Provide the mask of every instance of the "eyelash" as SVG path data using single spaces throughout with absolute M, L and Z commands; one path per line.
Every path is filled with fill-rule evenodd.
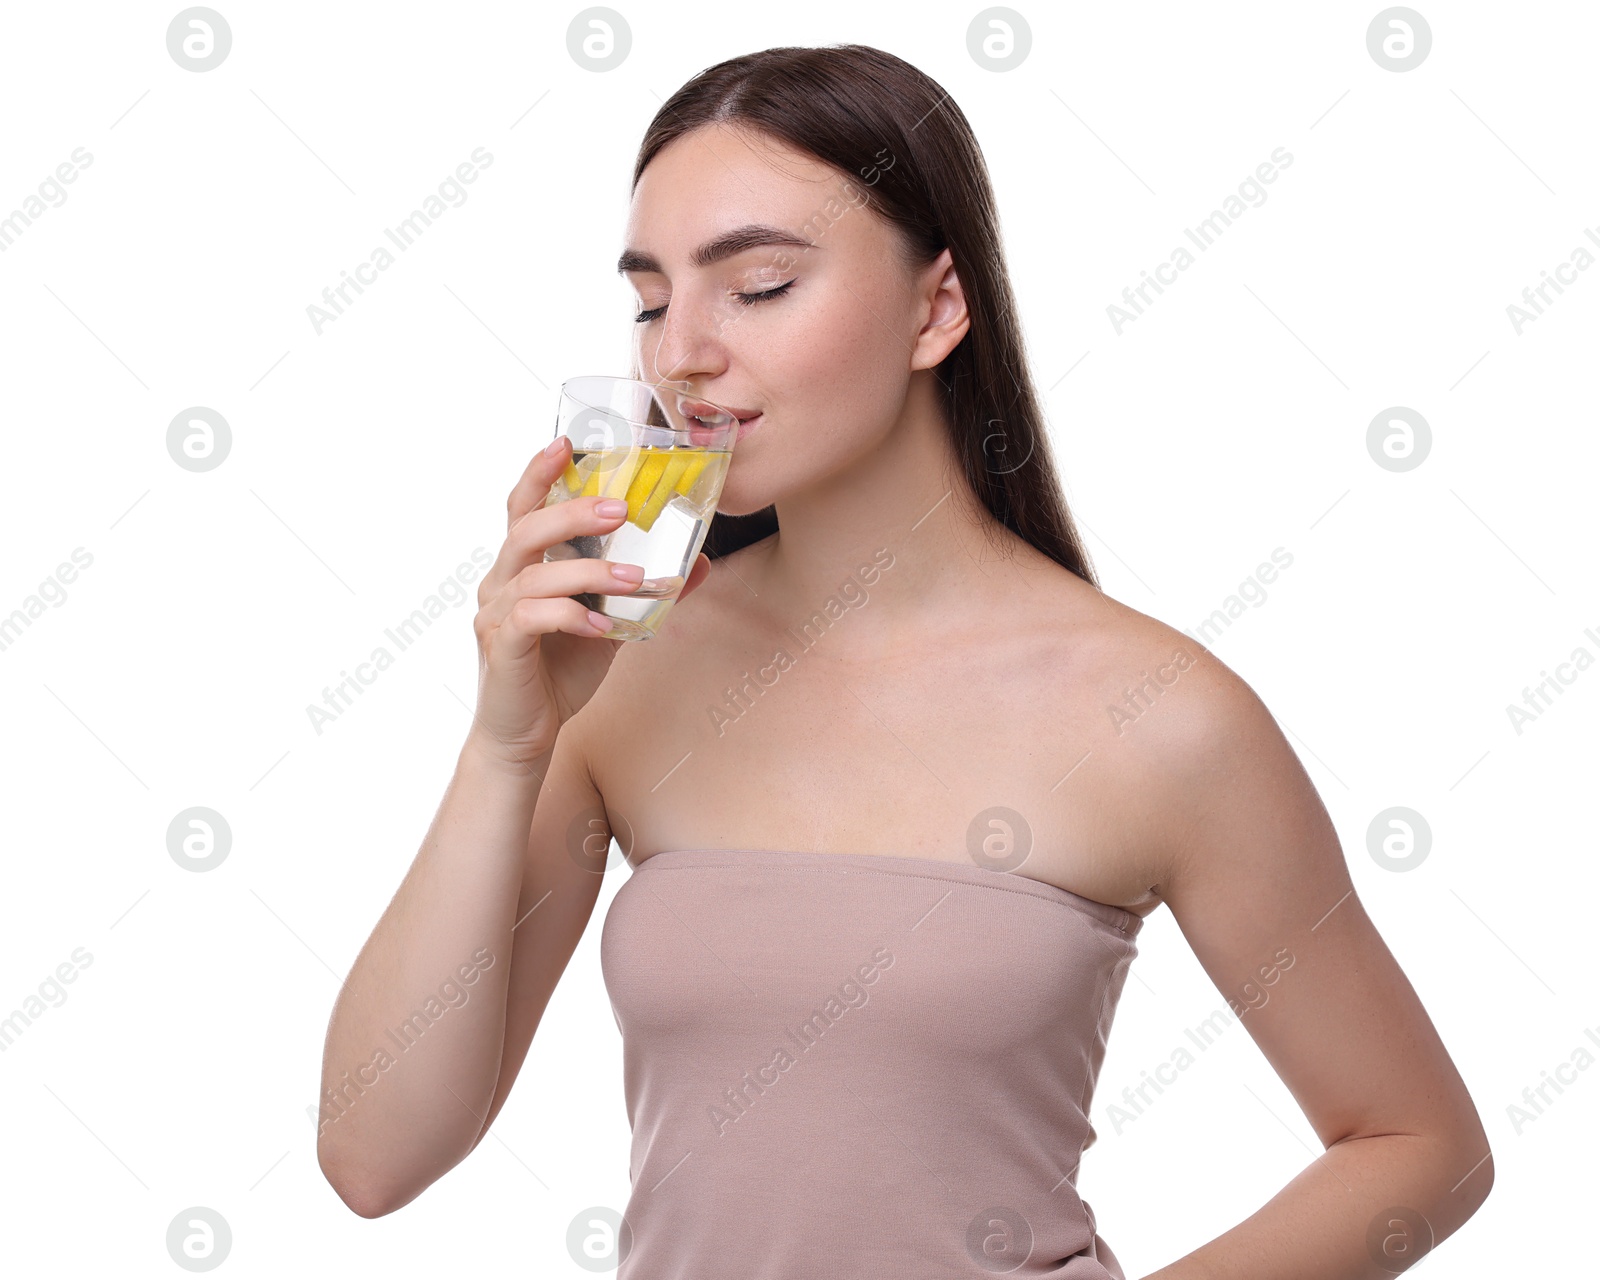
M 792 280 L 772 289 L 752 294 L 738 293 L 734 295 L 743 305 L 751 306 L 786 293 L 796 281 Z M 636 323 L 645 323 L 655 320 L 665 311 L 667 307 L 660 307 L 640 312 L 635 318 Z

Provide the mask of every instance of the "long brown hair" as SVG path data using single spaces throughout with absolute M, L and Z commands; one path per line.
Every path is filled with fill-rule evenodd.
M 936 369 L 945 425 L 972 490 L 999 523 L 1098 589 L 1097 578 L 1068 508 L 1055 470 L 1004 260 L 992 188 L 983 156 L 967 118 L 937 82 L 904 60 L 871 46 L 851 44 L 826 47 L 777 47 L 714 64 L 680 87 L 654 116 L 638 151 L 632 186 L 662 147 L 699 126 L 723 122 L 761 131 L 841 171 L 875 211 L 899 232 L 908 263 L 924 267 L 948 246 L 969 309 L 970 329 Z M 703 547 L 713 560 L 778 531 L 774 506 L 745 516 L 715 515 Z

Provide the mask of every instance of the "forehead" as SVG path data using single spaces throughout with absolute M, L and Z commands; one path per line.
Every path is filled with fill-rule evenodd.
M 768 223 L 798 232 L 829 209 L 834 217 L 862 197 L 840 171 L 768 135 L 725 125 L 706 125 L 680 136 L 656 154 L 641 175 L 630 204 L 625 236 L 627 245 L 653 254 L 664 263 L 684 259 L 692 249 L 722 231 L 745 224 Z M 863 223 L 867 220 L 846 218 L 845 222 Z

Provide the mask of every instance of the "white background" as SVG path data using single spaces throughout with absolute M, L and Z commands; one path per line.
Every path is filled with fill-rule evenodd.
M 1600 656 L 1592 543 L 1600 270 L 1588 270 L 1518 335 L 1506 311 L 1600 226 L 1591 5 L 1423 5 L 1434 46 L 1414 71 L 1387 71 L 1366 50 L 1378 4 L 1026 6 L 1032 52 L 1015 70 L 987 71 L 967 51 L 976 5 L 622 5 L 633 49 L 616 70 L 587 71 L 567 51 L 573 8 L 219 3 L 234 45 L 214 71 L 183 70 L 165 47 L 177 5 L 11 6 L 0 42 L 0 218 L 17 208 L 80 146 L 93 163 L 0 254 L 0 617 L 19 607 L 80 546 L 93 562 L 0 656 L 8 835 L 0 961 L 0 1016 L 18 1007 L 80 946 L 93 964 L 0 1054 L 9 1273 L 174 1275 L 164 1234 L 180 1209 L 214 1207 L 233 1228 L 229 1273 L 586 1275 L 566 1255 L 567 1223 L 589 1205 L 625 1206 L 629 1189 L 619 1038 L 597 965 L 608 883 L 491 1140 L 403 1211 L 369 1222 L 346 1210 L 317 1171 L 312 1120 L 325 1023 L 340 981 L 413 857 L 453 766 L 475 693 L 474 589 L 320 735 L 305 712 L 478 547 L 497 552 L 508 489 L 550 433 L 556 386 L 575 373 L 624 372 L 631 294 L 614 275 L 635 148 L 661 100 L 704 66 L 770 45 L 866 42 L 905 57 L 950 90 L 985 148 L 1057 461 L 1110 595 L 1191 630 L 1281 545 L 1294 562 L 1212 646 L 1276 713 L 1335 818 L 1359 894 L 1432 1015 L 1485 1118 L 1498 1172 L 1489 1202 L 1423 1269 L 1466 1279 L 1586 1262 L 1599 1070 L 1587 1070 L 1518 1134 L 1507 1110 L 1600 1024 L 1592 944 L 1594 715 L 1600 676 L 1591 666 L 1519 735 L 1505 709 L 1580 647 Z M 1164 910 L 1148 920 L 1104 1066 L 1080 1186 L 1131 1280 L 1202 1244 L 1257 1209 L 1320 1150 L 1312 1130 L 1242 1027 L 1231 1028 L 1120 1134 L 1106 1107 L 1223 1004 Z M 1105 310 L 1280 146 L 1294 164 L 1144 315 L 1117 334 Z M 306 311 L 479 146 L 494 156 L 469 193 L 319 336 Z M 221 867 L 196 875 L 167 854 L 167 824 L 197 804 L 224 814 L 234 843 Z M 168 457 L 167 425 L 191 405 L 223 414 L 234 441 L 223 466 L 194 474 Z M 1367 454 L 1367 424 L 1396 404 L 1428 420 L 1433 449 L 1413 471 L 1386 471 Z M 1368 852 L 1368 823 L 1396 804 L 1425 816 L 1433 847 L 1414 871 L 1387 870 Z

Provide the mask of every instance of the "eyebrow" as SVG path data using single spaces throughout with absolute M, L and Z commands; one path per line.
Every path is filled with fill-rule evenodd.
M 816 247 L 812 241 L 785 229 L 759 224 L 747 224 L 728 231 L 703 244 L 690 255 L 690 264 L 697 268 L 704 268 L 751 248 L 763 246 L 794 246 L 808 248 Z M 665 274 L 659 261 L 651 255 L 629 247 L 619 257 L 617 267 L 618 274 L 634 272 Z

